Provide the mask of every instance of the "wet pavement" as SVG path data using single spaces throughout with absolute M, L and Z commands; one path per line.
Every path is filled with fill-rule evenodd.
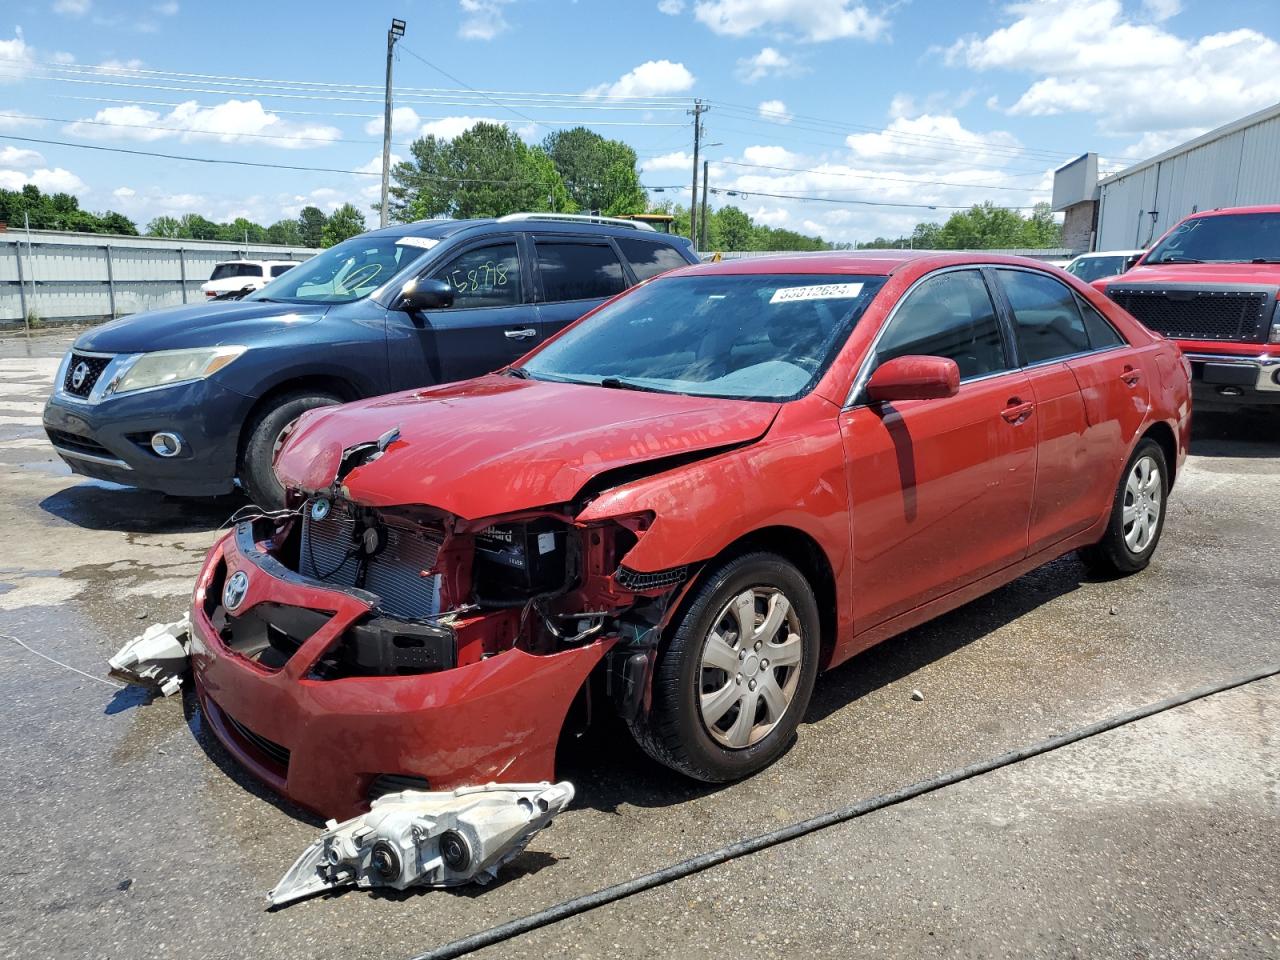
M 651 763 L 609 724 L 564 747 L 561 772 L 577 784 L 579 799 L 489 889 L 384 896 L 350 893 L 264 913 L 262 897 L 316 833 L 316 824 L 242 776 L 208 735 L 189 696 L 156 701 L 105 679 L 105 657 L 149 623 L 181 616 L 203 551 L 241 500 L 183 501 L 72 477 L 44 441 L 39 412 L 66 338 L 0 339 L 0 764 L 12 847 L 0 883 L 0 957 L 398 958 L 742 838 L 1002 752 L 1174 693 L 1280 661 L 1280 417 L 1201 417 L 1190 462 L 1174 491 L 1163 542 L 1150 570 L 1121 582 L 1094 583 L 1070 556 L 857 658 L 823 678 L 793 751 L 753 780 L 719 790 L 691 784 Z M 1280 956 L 1280 747 L 1280 681 L 1270 680 L 1214 697 L 902 805 L 720 867 L 492 948 L 486 956 L 640 957 L 719 952 L 740 955 L 1207 957 Z

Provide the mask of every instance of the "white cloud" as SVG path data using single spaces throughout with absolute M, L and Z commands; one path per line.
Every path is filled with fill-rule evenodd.
M 1150 17 L 1159 21 L 1169 19 L 1181 12 L 1181 0 L 1143 0 L 1143 6 Z
M 804 163 L 806 157 L 778 145 L 754 145 L 746 148 L 742 151 L 742 159 L 747 163 L 771 166 L 793 167 Z
M 424 122 L 420 128 L 419 137 L 433 136 L 445 140 L 451 140 L 474 127 L 478 123 L 500 124 L 505 125 L 504 121 L 488 117 L 457 116 Z
M 413 107 L 403 106 L 393 108 L 392 115 L 392 129 L 394 138 L 403 138 L 415 136 L 422 121 L 420 116 Z M 384 120 L 382 115 L 369 120 L 365 125 L 364 132 L 372 136 L 379 136 L 383 133 Z
M 692 155 L 681 151 L 678 151 L 647 159 L 640 164 L 641 172 L 651 172 L 671 170 L 689 171 L 692 167 Z
M 86 184 L 75 174 L 61 167 L 51 169 L 40 168 L 28 173 L 12 170 L 0 170 L 0 189 L 18 190 L 28 183 L 33 184 L 43 192 L 56 192 L 81 193 L 87 189 Z
M 677 16 L 682 13 L 685 7 L 685 0 L 659 0 L 657 7 L 660 13 L 671 16 Z
M 858 0 L 700 0 L 695 6 L 695 16 L 715 33 L 739 37 L 759 31 L 792 34 L 803 41 L 820 42 L 847 38 L 876 39 L 888 26 L 887 21 Z
M 513 0 L 458 0 L 464 15 L 458 31 L 459 35 L 465 39 L 482 40 L 490 40 L 511 27 L 504 14 L 504 8 Z
M 774 99 L 761 102 L 758 107 L 758 112 L 761 119 L 786 124 L 790 123 L 794 116 L 789 111 L 784 101 Z
M 104 61 L 97 65 L 99 70 L 103 73 L 113 75 L 121 75 L 133 73 L 145 65 L 143 60 L 136 58 L 132 58 L 128 60 L 111 59 Z
M 17 111 L 0 106 L 0 131 L 15 130 L 27 127 L 34 127 L 42 125 L 43 121 Z
M 213 140 L 223 143 L 249 143 L 293 149 L 320 146 L 339 138 L 342 132 L 335 127 L 316 124 L 294 124 L 263 108 L 258 100 L 243 101 L 233 99 L 211 107 L 203 107 L 194 101 L 183 102 L 166 114 L 136 105 L 104 108 L 87 121 L 78 121 L 67 126 L 65 131 L 72 136 L 89 139 L 129 139 L 150 142 L 176 137 L 183 142 Z
M 1015 115 L 1046 116 L 1067 113 L 1092 113 L 1100 117 L 1100 128 L 1110 132 L 1141 132 L 1186 129 L 1201 131 L 1259 109 L 1280 99 L 1280 43 L 1253 29 L 1240 29 L 1188 39 L 1169 32 L 1161 22 L 1177 12 L 1178 4 L 1169 0 L 1150 0 L 1145 6 L 1149 21 L 1128 15 L 1119 0 L 1042 0 L 1012 4 L 1006 9 L 1012 21 L 984 37 L 969 37 L 958 41 L 946 51 L 947 61 L 980 70 L 1014 70 L 1038 77 L 1006 110 Z
M 60 15 L 78 18 L 85 15 L 89 10 L 91 6 L 91 0 L 55 0 L 52 8 L 54 12 Z
M 34 66 L 34 50 L 26 44 L 22 32 L 18 28 L 12 40 L 0 40 L 0 82 L 20 80 L 27 75 Z
M 884 130 L 874 133 L 861 133 L 848 136 L 845 141 L 855 157 L 862 162 L 905 169 L 925 167 L 935 169 L 960 168 L 1003 164 L 1021 145 L 1017 138 L 1005 131 L 982 133 L 967 130 L 955 116 L 923 114 L 917 117 L 897 116 Z
M 379 152 L 372 157 L 368 162 L 353 169 L 367 173 L 375 173 L 380 175 L 382 170 L 382 154 Z M 395 169 L 393 168 L 404 159 L 393 151 L 390 155 L 390 169 Z
M 14 169 L 26 167 L 34 167 L 44 163 L 44 157 L 37 151 L 5 145 L 0 147 L 0 168 L 7 168 Z
M 587 95 L 611 98 L 665 96 L 689 90 L 695 84 L 695 77 L 683 64 L 664 59 L 648 61 L 636 67 L 611 84 L 603 83 L 588 90 Z
M 163 16 L 176 16 L 180 9 L 180 4 L 175 0 L 167 0 L 167 2 L 162 2 L 154 5 L 152 9 L 157 13 Z
M 734 75 L 742 82 L 750 84 L 770 76 L 781 76 L 794 74 L 800 71 L 794 60 L 790 57 L 781 53 L 775 48 L 766 46 L 753 56 L 738 59 Z
M 125 186 L 121 186 L 112 191 L 112 196 L 119 200 L 127 200 L 135 196 L 136 196 L 136 191 L 129 187 Z

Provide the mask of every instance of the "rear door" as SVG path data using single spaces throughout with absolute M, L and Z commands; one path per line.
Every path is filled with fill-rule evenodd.
M 863 383 L 877 365 L 899 355 L 920 354 L 954 358 L 962 376 L 957 397 L 874 404 L 855 396 L 840 418 L 847 463 L 854 556 L 854 618 L 858 631 L 872 627 L 1020 560 L 1027 550 L 1027 519 L 1032 500 L 1036 455 L 1036 407 L 1029 380 L 1018 366 L 980 269 L 970 268 L 931 273 L 908 292 L 891 316 L 859 383 Z
M 539 288 L 538 307 L 541 337 L 549 337 L 610 297 L 625 290 L 631 282 L 616 249 L 606 236 L 552 235 L 536 235 L 533 240 Z

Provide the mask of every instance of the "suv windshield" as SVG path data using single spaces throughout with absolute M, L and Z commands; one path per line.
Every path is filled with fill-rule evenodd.
M 886 278 L 878 276 L 836 275 L 706 275 L 661 279 L 638 288 L 584 320 L 531 358 L 523 369 L 538 379 L 600 384 L 609 387 L 779 402 L 799 397 L 814 387 Z
M 352 302 L 368 295 L 386 282 L 403 267 L 423 253 L 423 246 L 402 243 L 400 238 L 389 236 L 362 236 L 345 241 L 292 268 L 247 299 L 302 303 L 318 303 L 331 304 Z
M 1071 274 L 1086 282 L 1123 273 L 1128 259 L 1126 255 L 1112 256 L 1083 257 L 1074 261 L 1065 268 Z
M 1145 265 L 1184 262 L 1223 262 L 1280 261 L 1280 213 L 1255 213 L 1207 216 L 1186 220 L 1154 248 L 1145 261 Z

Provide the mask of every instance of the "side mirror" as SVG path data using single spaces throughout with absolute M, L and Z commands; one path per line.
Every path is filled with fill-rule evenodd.
M 401 289 L 399 308 L 411 313 L 433 309 L 444 309 L 452 306 L 454 301 L 454 291 L 451 285 L 445 281 L 434 279 L 416 279 L 408 281 Z
M 1122 272 L 1126 272 L 1134 267 L 1144 254 L 1144 253 L 1128 256 L 1124 262 L 1124 267 Z
M 957 394 L 959 387 L 959 368 L 954 360 L 937 356 L 907 355 L 892 359 L 879 366 L 870 378 L 866 390 L 867 398 L 873 402 L 880 402 L 947 398 Z

